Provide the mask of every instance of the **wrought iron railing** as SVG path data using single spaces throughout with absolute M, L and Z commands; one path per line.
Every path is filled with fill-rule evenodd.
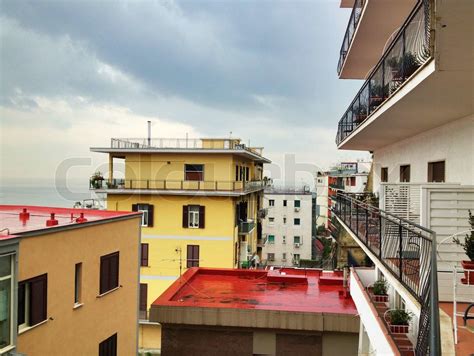
M 358 24 L 362 11 L 363 5 L 364 7 L 365 0 L 355 0 L 351 14 L 349 20 L 341 47 L 340 51 L 340 55 L 337 68 L 338 74 L 340 74 L 348 51 L 350 46 Z
M 92 177 L 89 182 L 89 188 L 93 190 L 114 190 L 133 189 L 156 190 L 176 190 L 229 191 L 233 191 L 237 192 L 242 191 L 251 191 L 263 189 L 267 186 L 268 182 L 263 180 L 259 181 L 215 181 L 173 180 L 150 180 L 128 179 L 97 179 L 96 177 Z
M 379 61 L 339 122 L 336 141 L 338 145 L 349 136 L 383 103 L 397 91 L 408 78 L 432 56 L 431 43 L 431 0 L 421 0 L 415 7 Z
M 419 331 L 416 350 L 416 355 L 438 354 L 434 351 L 439 347 L 435 345 L 439 340 L 439 322 L 437 276 L 435 244 L 435 233 L 417 224 L 374 207 L 346 194 L 339 192 L 337 196 L 336 203 L 332 210 L 337 216 L 359 239 L 376 257 L 387 269 L 421 305 L 421 310 L 419 322 Z M 430 345 L 431 337 L 434 342 Z

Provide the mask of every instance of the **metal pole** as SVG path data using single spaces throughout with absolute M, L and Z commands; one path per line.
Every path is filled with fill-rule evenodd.
M 151 121 L 148 121 L 148 147 L 152 146 L 151 145 Z
M 403 276 L 402 278 L 403 272 L 403 260 L 402 251 L 403 247 L 402 238 L 402 225 L 400 220 L 399 225 L 399 276 L 402 281 L 403 281 Z
M 436 233 L 433 231 L 432 240 L 432 246 L 431 257 L 432 261 L 431 278 L 430 312 L 431 316 L 430 344 L 430 354 L 433 356 L 441 355 L 441 343 L 439 317 L 438 289 L 437 268 L 436 238 Z

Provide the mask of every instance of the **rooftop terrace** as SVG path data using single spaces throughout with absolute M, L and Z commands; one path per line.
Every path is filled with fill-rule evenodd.
M 97 210 L 63 208 L 40 206 L 6 205 L 0 205 L 0 230 L 4 229 L 0 238 L 7 238 L 7 235 L 28 233 L 31 232 L 45 230 L 74 225 L 100 221 L 106 221 L 131 216 L 138 215 L 138 213 Z

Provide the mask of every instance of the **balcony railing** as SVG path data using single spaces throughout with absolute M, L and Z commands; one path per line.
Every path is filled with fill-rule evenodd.
M 248 234 L 253 231 L 256 225 L 254 221 L 252 220 L 249 220 L 245 221 L 240 221 L 238 225 L 238 233 L 241 234 Z
M 343 41 L 340 51 L 340 56 L 338 64 L 337 69 L 338 74 L 340 74 L 348 51 L 350 46 L 358 24 L 362 11 L 363 6 L 366 0 L 355 0 L 353 7 L 346 30 Z
M 340 192 L 337 196 L 336 204 L 332 210 L 337 216 L 357 237 L 421 305 L 421 310 L 419 324 L 419 332 L 416 349 L 416 355 L 423 355 L 434 354 L 439 350 L 439 321 L 437 275 L 435 247 L 433 243 L 435 239 L 435 233 L 414 223 L 369 205 L 346 194 Z
M 336 141 L 338 145 L 349 136 L 383 103 L 397 91 L 408 78 L 430 58 L 432 54 L 430 41 L 431 21 L 431 0 L 421 0 L 413 10 L 379 61 L 339 122 Z
M 263 189 L 267 186 L 268 182 L 263 180 L 261 181 L 198 181 L 176 180 L 148 180 L 126 179 L 106 179 L 98 180 L 94 177 L 89 180 L 89 188 L 93 190 L 122 190 L 126 189 L 155 190 L 185 190 L 225 192 L 227 191 L 236 192 L 245 192 Z

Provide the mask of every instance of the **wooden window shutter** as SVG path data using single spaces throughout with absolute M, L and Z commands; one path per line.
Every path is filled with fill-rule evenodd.
M 47 274 L 40 276 L 35 278 L 30 281 L 30 312 L 29 310 L 30 325 L 35 325 L 47 319 Z
M 139 310 L 142 311 L 147 311 L 147 284 L 141 283 L 140 284 L 140 295 Z
M 188 206 L 184 205 L 186 206 L 183 206 L 183 210 L 182 225 L 183 228 L 187 228 L 189 227 L 188 218 Z
M 132 211 L 137 212 L 138 210 L 138 204 L 132 204 Z
M 111 256 L 111 267 L 110 272 L 111 272 L 109 289 L 111 289 L 115 288 L 119 286 L 119 252 L 115 253 Z
M 205 206 L 199 206 L 199 228 L 205 228 Z
M 149 244 L 147 243 L 142 243 L 141 246 L 141 266 L 148 266 L 149 252 Z
M 154 219 L 154 206 L 150 204 L 149 206 L 148 204 L 148 227 L 153 227 Z
M 194 261 L 193 266 L 198 267 L 199 267 L 200 252 L 200 248 L 199 245 L 195 245 L 194 248 Z
M 187 268 L 188 268 L 192 267 L 193 251 L 193 245 L 187 245 Z
M 117 334 L 115 334 L 103 341 L 99 344 L 99 356 L 116 356 L 117 354 Z

